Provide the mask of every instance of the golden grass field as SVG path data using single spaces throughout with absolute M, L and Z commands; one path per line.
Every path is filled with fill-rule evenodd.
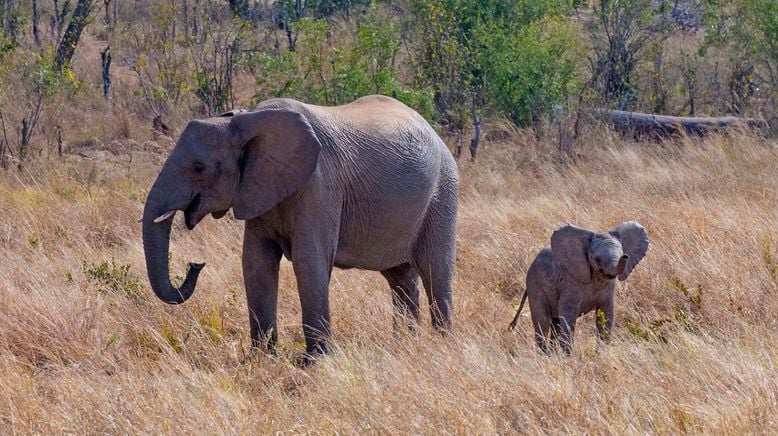
M 390 290 L 378 272 L 336 271 L 330 284 L 335 353 L 306 370 L 292 364 L 303 350 L 298 297 L 289 262 L 282 263 L 279 317 L 281 342 L 277 356 L 248 356 L 248 326 L 240 265 L 242 222 L 206 219 L 190 233 L 177 219 L 171 244 L 173 273 L 182 275 L 187 261 L 206 261 L 196 295 L 183 306 L 166 306 L 152 295 L 145 275 L 139 218 L 145 195 L 165 155 L 137 153 L 99 160 L 39 158 L 20 170 L 0 170 L 0 428 L 3 433 L 114 433 L 265 434 L 283 431 L 294 433 L 588 433 L 592 434 L 769 433 L 778 427 L 778 143 L 746 135 L 663 143 L 630 143 L 597 131 L 579 149 L 581 155 L 574 164 L 557 161 L 552 146 L 518 133 L 503 143 L 487 143 L 475 164 L 461 160 L 461 191 L 455 295 L 455 334 L 444 338 L 432 332 L 426 312 L 418 333 L 393 333 Z M 516 331 L 508 332 L 528 265 L 556 227 L 568 222 L 602 231 L 633 218 L 649 229 L 650 251 L 630 278 L 618 286 L 617 317 L 611 345 L 597 345 L 591 313 L 579 321 L 573 355 L 548 357 L 535 351 L 527 308 Z

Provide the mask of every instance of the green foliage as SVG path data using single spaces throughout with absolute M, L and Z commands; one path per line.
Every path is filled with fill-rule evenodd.
M 326 20 L 303 18 L 292 25 L 298 33 L 295 51 L 288 51 L 278 54 L 266 53 L 256 59 L 256 81 L 259 91 L 254 97 L 258 101 L 271 97 L 284 97 L 295 98 L 315 104 L 334 105 L 347 103 L 361 96 L 373 94 L 394 95 L 400 100 L 419 111 L 425 117 L 432 117 L 432 106 L 429 92 L 424 89 L 413 89 L 403 86 L 398 79 L 399 69 L 394 58 L 400 46 L 397 27 L 391 22 L 384 22 L 376 9 L 370 9 L 357 25 L 341 33 L 337 41 L 332 37 L 333 29 Z
M 0 61 L 4 60 L 6 56 L 13 54 L 15 47 L 16 49 L 16 44 L 13 43 L 13 41 L 4 36 L 0 34 Z
M 676 298 L 680 296 L 680 300 L 675 303 L 669 313 L 659 318 L 649 321 L 643 325 L 629 319 L 624 319 L 624 325 L 631 334 L 643 340 L 667 343 L 670 329 L 682 330 L 690 332 L 697 332 L 701 319 L 701 313 L 703 306 L 703 287 L 700 285 L 695 288 L 691 288 L 685 284 L 677 277 L 669 277 L 663 287 Z
M 105 294 L 111 293 L 124 296 L 133 301 L 138 302 L 146 300 L 147 294 L 139 279 L 135 275 L 130 272 L 131 265 L 127 264 L 117 264 L 113 257 L 110 262 L 104 261 L 98 264 L 93 264 L 87 265 L 85 261 L 82 268 L 83 273 L 89 282 L 93 284 L 98 292 Z
M 571 2 L 547 0 L 540 1 L 506 0 L 489 2 L 473 0 L 417 0 L 412 2 L 413 16 L 411 26 L 416 29 L 418 45 L 413 61 L 417 83 L 434 89 L 436 107 L 443 112 L 453 112 L 463 119 L 476 106 L 484 105 L 500 114 L 506 115 L 519 125 L 524 125 L 551 112 L 554 107 L 564 103 L 564 98 L 575 84 L 577 59 L 573 55 L 576 49 L 574 27 L 563 17 L 573 9 Z
M 41 243 L 39 238 L 36 236 L 32 236 L 28 237 L 28 243 L 32 249 L 39 249 Z
M 162 327 L 160 334 L 162 338 L 166 340 L 168 344 L 175 353 L 179 354 L 183 352 L 184 348 L 185 340 L 180 337 L 176 331 L 174 327 L 167 325 Z
M 223 313 L 216 307 L 212 307 L 207 313 L 201 312 L 196 313 L 196 317 L 199 324 L 204 333 L 207 335 L 208 339 L 215 343 L 220 342 L 227 332 L 224 323 Z
M 605 314 L 601 309 L 597 309 L 595 314 L 596 318 L 596 322 L 600 330 L 603 331 L 605 336 L 604 339 L 607 340 L 610 333 L 609 331 L 605 330 L 607 322 L 607 320 Z
M 31 73 L 29 79 L 32 83 L 32 87 L 36 93 L 48 98 L 59 92 L 64 92 L 64 95 L 71 96 L 77 92 L 82 83 L 71 69 L 64 66 L 62 72 L 57 71 L 54 53 L 35 54 L 31 64 L 27 65 Z
M 735 57 L 733 61 L 737 63 L 762 67 L 758 74 L 763 74 L 762 80 L 771 86 L 774 96 L 778 95 L 778 2 L 771 0 L 708 0 L 705 18 L 706 25 L 705 44 L 702 48 L 702 53 L 713 46 L 732 46 Z
M 545 116 L 551 115 L 563 105 L 567 96 L 574 92 L 579 85 L 577 66 L 580 60 L 575 56 L 579 51 L 578 38 L 574 28 L 565 20 L 555 17 L 531 23 L 516 32 L 508 32 L 495 26 L 485 26 L 482 31 L 483 38 L 489 42 L 479 54 L 479 63 L 485 66 L 483 77 L 489 85 L 486 92 L 487 98 L 499 112 L 507 116 L 518 125 L 526 125 Z

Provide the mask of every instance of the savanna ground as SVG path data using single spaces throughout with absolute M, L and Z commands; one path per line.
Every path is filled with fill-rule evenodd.
M 196 296 L 182 306 L 166 306 L 153 296 L 146 281 L 139 224 L 145 194 L 166 154 L 137 152 L 95 159 L 40 159 L 0 174 L 0 425 L 4 433 L 269 433 L 273 432 L 408 433 L 766 433 L 778 427 L 778 173 L 778 143 L 743 134 L 699 140 L 683 139 L 662 144 L 629 142 L 595 130 L 576 162 L 560 162 L 549 145 L 517 132 L 502 142 L 487 143 L 477 163 L 460 161 L 461 189 L 455 293 L 455 334 L 444 338 L 432 332 L 427 315 L 417 334 L 393 333 L 390 291 L 378 272 L 336 271 L 330 284 L 335 353 L 306 370 L 292 364 L 303 350 L 298 297 L 290 263 L 283 261 L 279 297 L 280 346 L 277 355 L 248 356 L 248 327 L 240 264 L 242 224 L 230 218 L 206 220 L 189 233 L 177 219 L 173 232 L 171 262 L 174 274 L 182 275 L 187 260 L 207 262 Z M 567 222 L 602 231 L 631 218 L 639 221 L 650 231 L 651 249 L 630 279 L 617 287 L 617 321 L 610 346 L 596 344 L 592 314 L 580 320 L 572 357 L 546 356 L 535 351 L 526 308 L 516 332 L 508 332 L 528 265 L 556 227 Z

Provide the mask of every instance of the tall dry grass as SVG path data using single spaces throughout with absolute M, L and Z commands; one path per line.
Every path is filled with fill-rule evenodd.
M 151 294 L 145 276 L 138 215 L 162 157 L 143 153 L 102 161 L 33 162 L 20 172 L 0 172 L 0 426 L 4 433 L 253 433 L 258 432 L 425 433 L 762 433 L 778 427 L 778 180 L 778 144 L 745 135 L 662 144 L 627 143 L 596 131 L 576 162 L 557 162 L 550 146 L 518 134 L 503 143 L 486 143 L 477 164 L 461 162 L 462 187 L 455 286 L 455 334 L 444 339 L 430 331 L 428 316 L 418 334 L 392 333 L 390 290 L 377 272 L 335 271 L 330 288 L 335 353 L 306 371 L 290 363 L 302 351 L 299 304 L 289 262 L 282 265 L 279 316 L 281 334 L 278 356 L 247 356 L 248 332 L 240 266 L 241 222 L 207 219 L 191 233 L 176 223 L 172 246 L 173 273 L 182 274 L 187 260 L 207 262 L 197 294 L 185 306 L 165 306 Z M 651 250 L 629 280 L 618 285 L 617 320 L 611 345 L 597 346 L 592 315 L 580 320 L 573 357 L 547 357 L 535 351 L 527 312 L 514 333 L 507 331 L 529 263 L 556 227 L 567 222 L 602 230 L 632 218 L 650 231 Z

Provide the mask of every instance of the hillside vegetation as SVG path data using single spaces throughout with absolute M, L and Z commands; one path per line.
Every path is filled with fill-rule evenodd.
M 93 1 L 71 60 L 59 63 L 58 48 L 79 2 L 0 0 L 3 41 L 0 50 L 0 297 L 0 428 L 9 433 L 366 433 L 595 433 L 599 434 L 760 433 L 778 427 L 778 173 L 778 141 L 751 131 L 650 143 L 621 137 L 587 117 L 593 107 L 623 108 L 681 115 L 744 115 L 775 123 L 777 16 L 775 2 L 759 0 L 712 2 L 611 1 L 607 2 L 504 1 L 276 2 L 195 0 Z M 177 218 L 171 239 L 171 274 L 181 279 L 188 260 L 207 262 L 196 293 L 186 305 L 166 306 L 154 296 L 147 282 L 139 222 L 147 192 L 186 121 L 281 95 L 331 105 L 370 93 L 394 95 L 427 117 L 454 151 L 481 130 L 478 160 L 459 159 L 461 188 L 454 298 L 454 334 L 443 338 L 432 330 L 426 310 L 417 333 L 393 331 L 391 293 L 380 273 L 355 270 L 333 272 L 330 297 L 334 338 L 332 355 L 303 370 L 294 364 L 304 350 L 299 299 L 290 262 L 281 261 L 278 348 L 277 355 L 251 354 L 240 257 L 243 225 L 229 214 L 218 222 L 207 217 L 192 233 Z M 647 227 L 652 247 L 630 278 L 618 286 L 615 328 L 609 345 L 596 343 L 594 316 L 580 318 L 572 357 L 546 356 L 536 351 L 527 309 L 514 332 L 508 332 L 531 260 L 564 222 L 602 231 L 631 218 Z M 630 59 L 610 56 L 621 45 L 601 46 L 616 23 L 630 23 Z M 110 99 L 103 96 L 100 56 L 109 44 L 112 58 Z M 33 2 L 38 15 L 38 45 L 33 31 Z

